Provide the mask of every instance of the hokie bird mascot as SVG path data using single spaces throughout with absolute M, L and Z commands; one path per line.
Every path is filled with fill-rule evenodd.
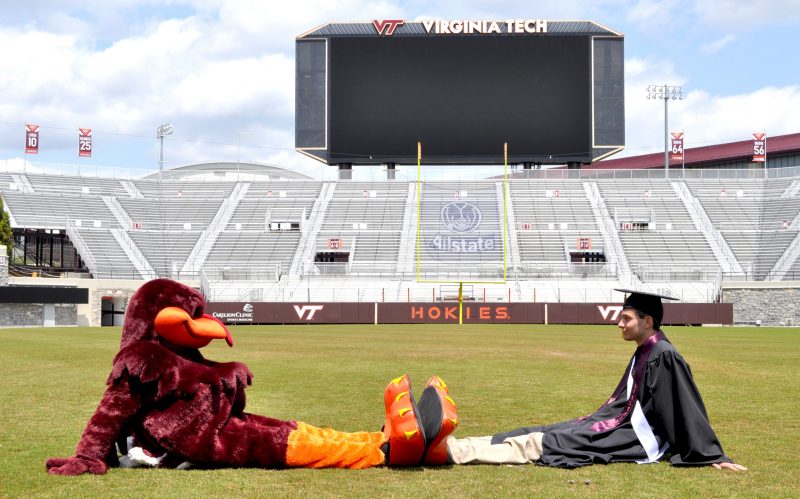
M 312 426 L 303 422 L 278 420 L 245 412 L 245 388 L 251 384 L 252 374 L 244 364 L 236 362 L 218 363 L 204 359 L 199 350 L 213 339 L 224 339 L 232 346 L 231 334 L 222 323 L 204 312 L 205 298 L 196 290 L 167 279 L 157 279 L 144 284 L 131 298 L 123 327 L 120 349 L 114 359 L 105 394 L 85 430 L 72 457 L 47 459 L 46 466 L 50 474 L 73 475 L 85 473 L 103 474 L 109 466 L 124 465 L 275 468 L 294 467 L 322 467 L 365 468 L 380 465 L 399 466 L 444 465 L 447 457 L 445 440 L 458 423 L 456 408 L 444 383 L 436 375 L 430 379 L 417 404 L 413 398 L 408 377 L 402 376 L 390 382 L 384 393 L 386 416 L 383 431 L 348 433 Z M 118 457 L 117 444 L 123 457 Z

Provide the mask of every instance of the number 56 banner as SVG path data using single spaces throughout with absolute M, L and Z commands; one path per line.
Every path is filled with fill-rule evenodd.
M 766 133 L 759 132 L 752 134 L 754 139 L 753 144 L 753 155 L 752 162 L 766 162 Z

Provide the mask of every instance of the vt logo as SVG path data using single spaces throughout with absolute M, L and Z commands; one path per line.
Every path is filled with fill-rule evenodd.
M 606 307 L 599 305 L 597 307 L 602 316 L 604 320 L 617 321 L 623 307 L 620 305 L 610 305 Z
M 302 306 L 294 305 L 293 307 L 298 316 L 299 319 L 304 320 L 313 320 L 315 313 L 322 310 L 325 307 L 322 305 L 306 305 Z
M 393 35 L 397 27 L 402 25 L 406 22 L 401 19 L 390 19 L 386 20 L 373 20 L 373 23 L 379 35 L 389 36 Z

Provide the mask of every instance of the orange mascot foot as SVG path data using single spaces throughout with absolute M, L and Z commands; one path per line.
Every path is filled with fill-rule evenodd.
M 410 381 L 406 374 L 391 381 L 387 387 L 384 394 L 386 417 L 384 432 L 388 445 L 386 464 L 390 466 L 418 466 L 421 462 L 426 446 L 425 434 L 411 390 Z
M 420 398 L 418 406 L 427 445 L 423 461 L 427 465 L 444 465 L 447 461 L 447 454 L 446 439 L 455 429 L 459 423 L 456 404 L 450 396 L 447 386 L 438 376 L 432 376 L 428 381 L 427 385 Z

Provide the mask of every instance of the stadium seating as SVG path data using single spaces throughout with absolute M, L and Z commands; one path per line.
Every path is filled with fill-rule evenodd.
M 119 180 L 115 179 L 96 177 L 84 177 L 61 175 L 27 174 L 26 177 L 33 187 L 35 192 L 44 193 L 60 193 L 85 194 L 111 196 L 122 196 L 126 195 L 125 189 Z
M 731 178 L 670 180 L 635 176 L 630 178 L 563 176 L 513 179 L 509 184 L 505 220 L 502 179 L 428 180 L 422 183 L 420 205 L 416 203 L 416 183 L 398 180 L 346 181 L 281 180 L 257 181 L 122 179 L 37 174 L 0 173 L 0 192 L 16 228 L 71 230 L 95 278 L 145 278 L 153 274 L 180 278 L 191 254 L 208 279 L 231 283 L 233 298 L 289 299 L 310 292 L 314 282 L 316 296 L 334 299 L 410 299 L 413 293 L 438 293 L 428 285 L 416 285 L 416 268 L 423 279 L 456 280 L 501 278 L 504 260 L 517 297 L 539 294 L 540 299 L 597 300 L 608 294 L 608 281 L 589 293 L 586 269 L 600 269 L 588 279 L 622 279 L 622 270 L 610 264 L 573 265 L 572 261 L 580 239 L 591 239 L 594 251 L 603 252 L 612 235 L 636 281 L 674 286 L 713 300 L 709 286 L 732 267 L 724 261 L 719 245 L 732 254 L 749 279 L 796 278 L 800 275 L 800 259 L 796 255 L 800 233 L 800 179 L 793 177 L 763 180 Z M 453 241 L 480 239 L 497 243 L 480 251 L 463 251 Z M 329 265 L 316 257 L 335 251 L 346 255 L 346 262 Z M 510 239 L 505 251 L 501 244 L 504 222 Z M 416 258 L 416 236 L 420 237 L 420 255 Z M 247 281 L 263 281 L 258 291 Z M 508 299 L 497 292 L 486 299 Z M 546 284 L 556 276 L 559 285 Z
M 350 261 L 347 267 L 353 274 L 368 272 L 378 266 L 385 271 L 393 268 L 399 257 L 398 253 L 402 234 L 403 218 L 408 192 L 408 183 L 402 182 L 341 182 L 336 184 L 319 228 L 319 232 L 314 245 L 314 254 L 335 251 L 350 252 Z M 316 263 L 314 267 L 322 274 L 340 274 L 341 265 L 334 264 Z M 333 241 L 338 241 L 332 249 Z
M 144 278 L 133 264 L 128 256 L 113 235 L 110 229 L 104 228 L 92 228 L 76 227 L 77 231 L 84 244 L 89 248 L 90 253 L 81 255 L 91 270 L 94 277 L 100 279 L 104 278 L 111 279 L 139 279 Z
M 5 173 L 0 173 L 0 192 L 12 192 L 17 190 L 16 182 L 15 182 L 14 178 L 11 174 Z
M 52 229 L 64 229 L 66 218 L 76 221 L 76 225 L 87 226 L 109 226 L 117 222 L 100 196 L 76 194 L 32 193 L 24 194 L 17 191 L 6 191 L 2 193 L 5 204 L 11 212 L 18 227 Z
M 800 211 L 800 197 L 784 195 L 792 184 L 792 179 L 743 179 L 703 180 L 695 179 L 686 182 L 692 193 L 701 203 L 715 228 L 719 231 L 736 256 L 749 279 L 763 280 L 799 233 L 796 228 L 790 229 L 789 226 Z
M 179 271 L 182 267 L 201 234 L 200 230 L 186 231 L 170 231 L 130 230 L 128 234 L 150 263 L 155 272 L 162 277 L 177 277 Z

